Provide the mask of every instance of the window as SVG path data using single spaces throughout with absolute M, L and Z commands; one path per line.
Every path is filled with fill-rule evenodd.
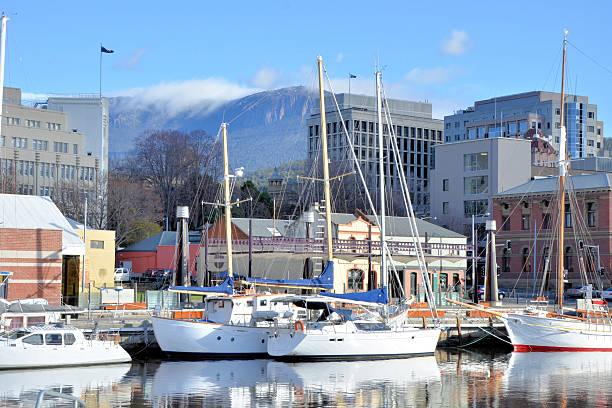
M 522 216 L 522 230 L 529 230 L 530 228 L 530 216 L 526 214 Z
M 78 144 L 73 144 L 73 154 L 78 154 Z
M 482 152 L 478 153 L 466 154 L 464 156 L 464 171 L 469 171 L 488 170 L 488 152 Z
M 75 343 L 76 341 L 76 339 L 73 333 L 67 333 L 65 334 L 64 335 L 64 344 L 67 345 L 71 345 Z
M 442 205 L 442 213 L 444 214 L 448 214 L 449 206 L 449 202 L 443 202 Z
M 104 249 L 104 241 L 98 240 L 91 240 L 90 243 L 90 248 L 103 249 Z
M 588 118 L 593 119 L 595 116 L 594 112 L 588 112 Z
M 547 213 L 543 215 L 542 226 L 543 229 L 550 229 L 551 221 L 551 215 Z
M 442 191 L 449 191 L 449 179 L 443 179 L 442 187 Z
M 589 202 L 588 204 L 587 202 L 587 223 L 588 227 L 595 227 L 596 225 L 596 216 L 595 205 L 593 202 Z
M 564 259 L 564 269 L 568 270 L 569 271 L 573 271 L 573 267 L 572 263 L 573 259 L 573 254 L 572 247 L 569 246 L 565 248 Z
M 509 254 L 510 256 L 508 249 L 505 249 L 504 247 L 502 254 L 502 272 L 509 272 L 510 270 L 510 263 Z
M 480 194 L 488 192 L 488 176 L 477 176 L 473 177 L 464 177 L 464 194 Z
M 556 115 L 560 115 L 560 108 L 556 108 L 555 113 Z
M 347 288 L 350 291 L 359 291 L 363 290 L 363 280 L 364 274 L 362 270 L 356 269 L 352 269 L 348 271 Z
M 507 231 L 511 229 L 510 221 L 510 217 L 508 216 L 502 216 L 502 229 L 506 231 Z
M 594 133 L 595 129 L 594 126 L 587 126 L 587 131 L 590 133 Z
M 62 345 L 62 334 L 58 333 L 50 333 L 45 335 L 45 343 L 48 345 Z
M 572 218 L 571 209 L 569 204 L 566 204 L 565 213 L 565 228 L 572 228 Z
M 464 201 L 464 215 L 467 217 L 474 215 L 478 215 L 483 214 L 487 212 L 488 204 L 488 199 L 482 200 L 468 200 Z
M 42 345 L 43 343 L 43 338 L 42 334 L 33 334 L 24 338 L 22 341 L 23 343 L 33 345 Z
M 522 253 L 522 258 L 523 270 L 526 272 L 530 272 L 530 265 L 529 258 L 530 260 L 529 253 L 530 252 L 529 248 L 523 248 Z

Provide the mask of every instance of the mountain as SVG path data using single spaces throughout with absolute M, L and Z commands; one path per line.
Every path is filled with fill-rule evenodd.
M 305 87 L 292 87 L 256 93 L 245 97 L 220 104 L 212 101 L 204 101 L 175 113 L 168 104 L 148 103 L 134 97 L 120 97 L 110 98 L 109 155 L 115 156 L 127 153 L 132 149 L 138 136 L 147 130 L 175 129 L 185 131 L 201 129 L 210 134 L 217 134 L 222 120 L 230 123 L 228 128 L 230 160 L 232 167 L 243 166 L 248 170 L 278 165 L 290 161 L 303 159 L 306 154 L 305 122 L 312 112 L 317 102 L 316 96 Z

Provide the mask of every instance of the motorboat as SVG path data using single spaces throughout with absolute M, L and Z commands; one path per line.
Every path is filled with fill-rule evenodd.
M 0 335 L 0 369 L 13 369 L 87 365 L 131 362 L 131 356 L 119 345 L 118 337 L 109 337 L 105 334 L 103 338 L 86 338 L 82 330 L 71 326 L 51 325 L 35 326 L 10 330 Z

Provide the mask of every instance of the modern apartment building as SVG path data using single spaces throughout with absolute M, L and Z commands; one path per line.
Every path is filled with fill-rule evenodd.
M 392 125 L 398 140 L 398 147 L 403 167 L 412 197 L 415 210 L 421 215 L 429 213 L 429 186 L 431 162 L 431 147 L 442 142 L 443 121 L 432 118 L 432 105 L 428 103 L 389 99 L 388 103 Z M 378 168 L 378 129 L 376 103 L 376 97 L 341 93 L 336 95 L 341 114 L 349 134 L 353 142 L 354 149 L 369 190 L 374 198 L 379 191 Z M 326 99 L 326 116 L 330 165 L 336 175 L 354 169 L 354 161 L 348 150 L 348 145 L 340 117 L 332 98 L 329 95 Z M 307 119 L 307 147 L 309 160 L 320 160 L 321 145 L 320 140 L 320 113 L 316 112 Z M 400 191 L 400 184 L 393 154 L 389 146 L 385 146 L 386 184 L 388 192 Z M 388 136 L 388 124 L 383 122 L 383 133 Z
M 491 196 L 498 193 L 529 181 L 532 175 L 531 157 L 532 141 L 512 138 L 493 138 L 441 144 L 434 146 L 435 164 L 431 178 L 431 215 L 437 218 L 436 224 L 471 237 L 472 215 L 476 216 L 475 221 L 480 230 L 484 231 L 485 220 L 492 218 L 486 214 L 492 214 L 492 205 Z
M 98 177 L 101 166 L 100 157 L 84 153 L 84 135 L 69 128 L 67 114 L 62 112 L 29 107 L 21 105 L 21 89 L 4 87 L 4 91 L 0 143 L 0 189 L 4 192 L 20 194 L 49 196 L 53 198 L 64 189 L 75 186 L 91 191 Z
M 521 138 L 531 138 L 536 135 L 545 139 L 558 151 L 560 129 L 561 97 L 559 93 L 536 91 L 499 97 L 475 102 L 474 106 L 444 117 L 444 137 L 446 142 L 502 137 Z M 603 154 L 603 122 L 597 120 L 597 105 L 588 103 L 588 96 L 565 95 L 565 124 L 567 131 L 567 150 L 572 158 L 595 157 Z
M 101 159 L 100 166 L 101 173 L 104 174 L 108 171 L 108 152 L 109 130 L 109 103 L 107 98 L 100 98 L 95 95 L 78 95 L 66 97 L 48 97 L 47 109 L 67 113 L 66 122 L 67 130 L 75 131 L 84 135 L 82 153 L 91 156 L 95 156 Z

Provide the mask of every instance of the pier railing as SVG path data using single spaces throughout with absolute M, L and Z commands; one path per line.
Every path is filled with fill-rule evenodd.
M 325 253 L 326 249 L 325 240 L 318 238 L 261 237 L 254 237 L 250 239 L 233 239 L 232 244 L 235 253 L 248 252 L 249 245 L 253 253 L 266 253 L 317 254 Z M 373 256 L 380 255 L 380 241 L 374 241 L 346 239 L 332 239 L 333 252 L 338 255 L 350 255 Z M 426 257 L 430 256 L 450 258 L 466 258 L 465 253 L 473 248 L 470 244 L 458 244 L 434 242 L 422 242 L 421 244 Z M 408 241 L 387 241 L 387 246 L 392 255 L 416 256 L 416 246 L 414 242 Z M 210 238 L 204 243 L 210 248 L 225 248 L 226 242 L 225 238 Z

